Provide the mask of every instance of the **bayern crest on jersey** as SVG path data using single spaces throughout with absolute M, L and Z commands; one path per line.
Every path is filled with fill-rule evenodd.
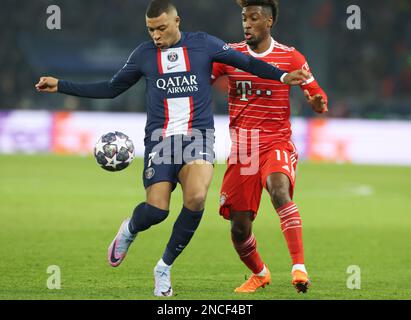
M 226 193 L 222 193 L 220 196 L 220 206 L 224 206 L 225 202 L 226 204 L 227 199 L 227 195 Z

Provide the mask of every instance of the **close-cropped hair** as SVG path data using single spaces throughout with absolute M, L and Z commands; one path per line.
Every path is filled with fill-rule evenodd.
M 164 13 L 168 13 L 172 11 L 172 10 L 176 10 L 176 8 L 173 3 L 169 0 L 152 0 L 149 5 L 146 11 L 146 16 L 149 18 L 156 18 L 160 16 Z

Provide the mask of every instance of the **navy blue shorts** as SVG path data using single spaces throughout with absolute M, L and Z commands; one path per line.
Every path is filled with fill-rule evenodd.
M 159 139 L 162 141 L 146 141 L 145 146 L 144 164 L 143 179 L 144 187 L 147 188 L 151 185 L 160 182 L 171 182 L 174 189 L 179 181 L 178 175 L 183 166 L 193 161 L 202 159 L 214 164 L 215 159 L 214 146 L 215 137 L 213 133 L 208 132 L 208 134 L 204 133 L 190 136 L 182 135 L 177 135 Z

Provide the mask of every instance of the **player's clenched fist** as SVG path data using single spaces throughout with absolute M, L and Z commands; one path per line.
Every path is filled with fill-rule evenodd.
M 292 85 L 300 85 L 304 83 L 306 81 L 310 79 L 311 75 L 307 71 L 303 70 L 296 70 L 294 71 L 289 73 L 284 77 L 283 81 L 285 84 Z
M 54 93 L 57 92 L 58 88 L 58 79 L 51 77 L 41 77 L 39 81 L 35 86 L 37 90 L 37 91 L 42 92 Z

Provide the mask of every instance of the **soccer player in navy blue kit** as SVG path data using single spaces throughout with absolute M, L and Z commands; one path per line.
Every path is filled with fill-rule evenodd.
M 211 75 L 213 62 L 221 62 L 262 77 L 297 86 L 308 79 L 309 74 L 302 70 L 286 73 L 270 65 L 234 50 L 221 40 L 202 32 L 181 32 L 179 28 L 180 20 L 175 7 L 169 0 L 154 0 L 149 4 L 146 14 L 147 28 L 152 40 L 141 44 L 133 51 L 125 65 L 111 80 L 87 84 L 80 84 L 49 77 L 42 77 L 36 87 L 39 92 L 58 92 L 76 96 L 94 98 L 114 98 L 131 87 L 144 76 L 146 80 L 146 100 L 147 116 L 143 180 L 146 191 L 146 201 L 135 208 L 132 217 L 124 221 L 108 250 L 108 260 L 111 266 L 116 267 L 124 260 L 129 247 L 139 233 L 165 220 L 169 214 L 170 196 L 179 182 L 183 192 L 183 207 L 173 227 L 172 233 L 163 255 L 154 269 L 155 286 L 154 291 L 155 296 L 171 296 L 173 292 L 171 285 L 171 265 L 190 241 L 202 218 L 208 189 L 212 179 L 214 156 L 214 125 L 211 104 Z

